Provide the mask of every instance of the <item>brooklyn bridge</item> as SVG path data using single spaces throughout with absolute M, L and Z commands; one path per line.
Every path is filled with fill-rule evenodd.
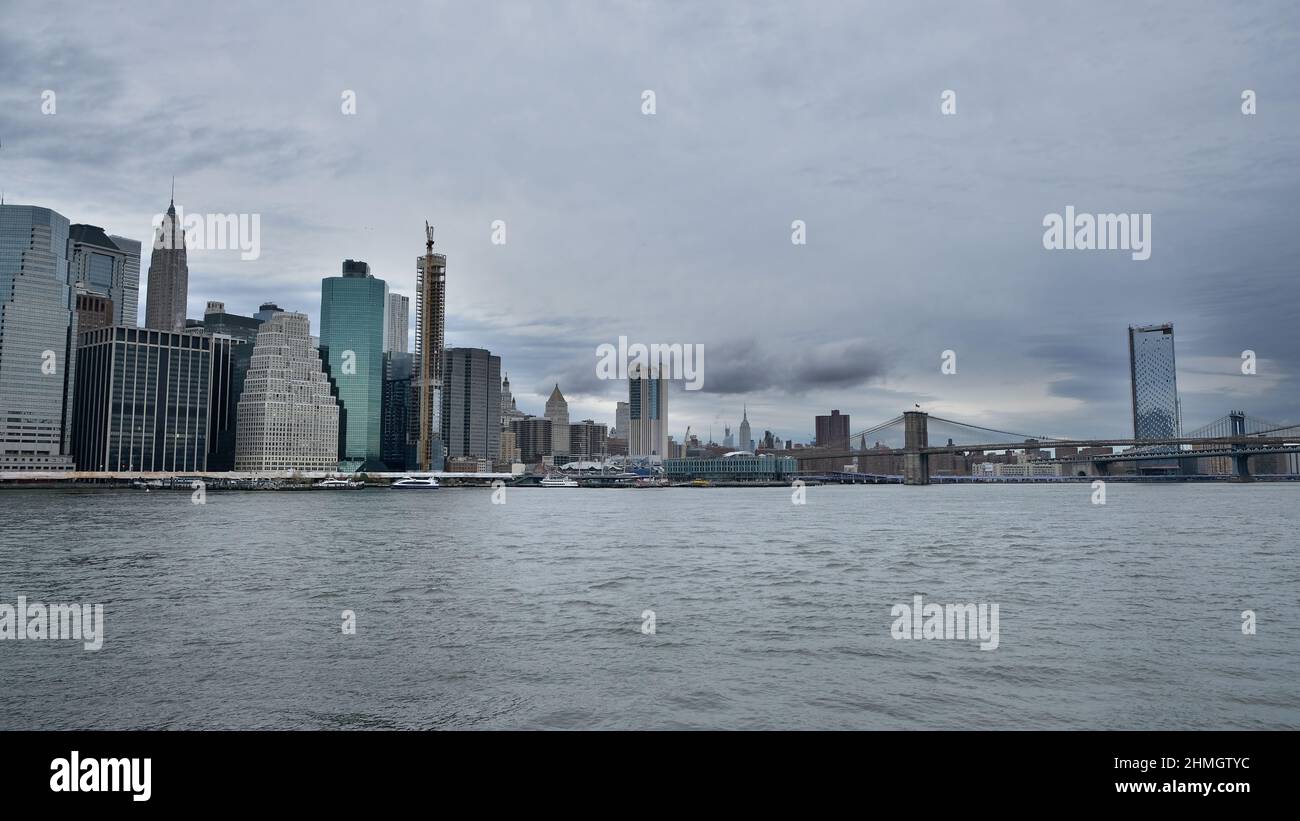
M 1201 427 L 1175 437 L 1152 439 L 1112 438 L 1081 438 L 1024 434 L 966 423 L 913 410 L 861 431 L 854 432 L 842 446 L 800 449 L 795 455 L 803 475 L 821 472 L 848 473 L 842 468 L 828 469 L 828 465 L 843 463 L 845 468 L 866 458 L 886 456 L 901 457 L 903 484 L 924 485 L 931 483 L 931 462 L 946 455 L 966 456 L 1017 451 L 1034 452 L 1039 461 L 1059 465 L 1061 476 L 1107 476 L 1117 463 L 1138 463 L 1140 474 L 1187 475 L 1197 473 L 1196 462 L 1207 459 L 1222 460 L 1233 476 L 1243 481 L 1251 478 L 1251 458 L 1300 453 L 1300 425 L 1282 425 L 1233 411 Z M 867 446 L 868 441 L 901 441 L 901 447 Z M 936 445 L 934 433 L 945 442 Z

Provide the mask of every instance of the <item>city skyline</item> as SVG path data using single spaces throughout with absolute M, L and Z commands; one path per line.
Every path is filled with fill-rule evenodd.
M 705 39 L 728 30 L 684 9 L 650 17 L 631 11 L 509 13 L 498 10 L 410 11 L 441 26 L 494 25 L 509 48 L 544 67 L 548 84 L 498 74 L 473 50 L 449 43 L 460 71 L 422 83 L 361 64 L 286 66 L 274 44 L 291 31 L 326 44 L 379 43 L 398 56 L 419 46 L 383 12 L 342 30 L 280 11 L 267 12 L 242 64 L 196 80 L 184 106 L 169 105 L 138 82 L 205 53 L 185 35 L 153 38 L 150 51 L 61 48 L 85 26 L 114 27 L 125 21 L 62 20 L 58 27 L 17 8 L 13 28 L 42 36 L 3 34 L 0 181 L 8 202 L 43 206 L 114 235 L 146 239 L 175 172 L 177 200 L 196 212 L 263 214 L 262 256 L 190 249 L 188 317 L 215 299 L 244 315 L 266 300 L 306 313 L 319 328 L 319 281 L 344 258 L 365 258 L 398 294 L 415 295 L 409 260 L 424 218 L 439 226 L 439 251 L 449 255 L 447 346 L 482 346 L 501 356 L 522 408 L 537 414 L 557 381 L 570 404 L 570 417 L 612 420 L 622 389 L 594 378 L 593 350 L 617 337 L 705 344 L 709 375 L 698 395 L 672 388 L 671 435 L 735 427 L 747 403 L 753 425 L 798 442 L 813 439 L 813 417 L 835 407 L 868 424 L 917 403 L 953 416 L 1063 434 L 1116 435 L 1131 427 L 1124 327 L 1172 321 L 1179 329 L 1179 383 L 1184 423 L 1195 427 L 1235 407 L 1290 422 L 1300 344 L 1288 327 L 1300 301 L 1293 281 L 1298 239 L 1286 227 L 1300 112 L 1285 14 L 1267 34 L 1219 9 L 1190 20 L 1155 12 L 1163 38 L 1131 49 L 1136 32 L 1113 34 L 1098 66 L 1055 65 L 1055 57 L 1093 29 L 1084 11 L 1036 9 L 1033 31 L 995 14 L 959 9 L 938 22 L 908 8 L 882 10 L 888 28 L 949 45 L 938 65 L 900 53 L 898 69 L 883 77 L 855 69 L 865 52 L 892 48 L 869 30 L 836 35 L 833 13 L 812 10 L 786 21 L 773 6 L 744 10 L 746 25 L 789 27 L 790 54 L 757 53 L 726 37 L 709 50 Z M 1072 203 L 1088 210 L 1150 212 L 1154 228 L 1152 257 L 1044 251 L 1040 220 Z M 1187 65 L 1175 45 L 1214 40 L 1214 63 Z M 200 12 L 196 24 L 218 38 L 235 33 L 223 16 Z M 1243 117 L 1238 98 L 1245 87 L 1259 91 L 1259 115 Z M 458 129 L 439 129 L 424 110 L 456 111 Z M 940 93 L 951 87 L 959 95 L 954 117 L 939 114 Z M 807 221 L 807 246 L 790 244 L 791 221 Z M 57 114 L 40 113 L 43 89 L 59 94 Z M 1242 376 L 1239 355 L 1256 351 L 1258 373 Z M 240 81 L 248 72 L 287 77 L 270 85 Z M 567 64 L 539 42 L 566 45 L 576 56 Z M 653 117 L 639 110 L 645 89 L 658 93 Z M 938 369 L 946 349 L 958 355 L 955 375 Z M 340 94 L 356 94 L 356 115 L 340 113 Z M 613 69 L 597 77 L 582 66 L 599 58 Z M 509 229 L 505 245 L 492 244 L 497 219 Z M 982 59 L 989 48 L 1011 55 L 991 65 Z M 806 55 L 798 44 L 817 40 L 825 47 Z M 421 145 L 436 133 L 437 161 Z M 593 138 L 570 123 L 599 125 Z M 1254 33 L 1249 48 L 1231 33 Z

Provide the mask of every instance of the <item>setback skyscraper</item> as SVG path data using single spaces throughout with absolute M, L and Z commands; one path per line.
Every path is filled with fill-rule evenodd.
M 383 354 L 388 306 L 388 290 L 385 282 L 372 276 L 366 263 L 347 259 L 342 265 L 342 276 L 323 278 L 320 317 L 320 354 L 332 383 L 336 388 L 340 406 L 341 461 L 361 463 L 366 469 L 380 469 L 382 461 L 382 436 L 384 367 Z
M 0 205 L 0 469 L 67 469 L 73 466 L 63 439 L 65 396 L 73 387 L 67 381 L 67 364 L 74 299 L 68 278 L 67 254 L 70 223 L 65 217 L 49 209 L 34 206 Z
M 295 312 L 280 312 L 272 315 L 259 329 L 250 367 L 238 405 L 235 469 L 239 471 L 324 471 L 336 469 L 338 464 L 339 409 L 317 351 L 312 348 L 308 316 Z
M 754 451 L 753 442 L 751 438 L 751 429 L 750 424 L 747 418 L 747 404 L 743 408 L 743 417 L 739 428 L 737 448 L 744 451 Z
M 147 281 L 145 327 L 159 330 L 184 331 L 188 291 L 188 268 L 183 225 L 179 224 L 173 199 L 155 234 Z
M 557 463 L 566 460 L 570 454 L 569 426 L 570 426 L 567 402 L 560 391 L 557 382 L 545 405 L 544 417 L 552 422 L 552 453 L 556 458 Z

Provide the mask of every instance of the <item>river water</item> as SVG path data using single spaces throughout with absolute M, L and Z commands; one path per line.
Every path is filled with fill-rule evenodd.
M 487 488 L 416 491 L 210 492 L 201 506 L 186 491 L 0 490 L 0 602 L 97 603 L 104 605 L 104 646 L 91 652 L 75 641 L 0 640 L 0 728 L 827 728 L 912 729 L 1023 728 L 1300 728 L 1300 484 L 1110 484 L 1105 505 L 1093 504 L 1089 485 L 809 487 L 800 506 L 786 488 L 576 489 L 509 488 L 501 505 Z M 893 606 L 925 603 L 998 605 L 998 646 L 982 651 L 979 640 L 895 639 Z M 1255 612 L 1255 635 L 1242 633 L 1245 610 Z M 355 614 L 355 634 L 343 632 L 344 610 Z

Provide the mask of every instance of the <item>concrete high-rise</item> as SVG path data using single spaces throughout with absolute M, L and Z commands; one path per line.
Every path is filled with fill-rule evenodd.
M 260 327 L 253 351 L 251 364 L 238 405 L 235 469 L 241 471 L 327 471 L 338 468 L 339 408 L 334 398 L 318 352 L 312 348 L 308 316 L 294 312 L 278 312 Z
M 567 402 L 558 387 L 557 382 L 545 405 L 544 417 L 552 422 L 552 455 L 556 457 L 557 462 L 567 459 L 571 453 L 570 449 L 569 428 L 570 423 Z
M 408 353 L 409 311 L 409 298 L 404 295 L 390 292 L 387 301 L 387 321 L 384 352 Z
M 569 425 L 569 456 L 571 461 L 587 460 L 592 461 L 600 461 L 607 453 L 608 426 L 590 419 Z
M 615 422 L 615 435 L 625 440 L 629 437 L 630 431 L 630 406 L 628 402 L 620 401 L 616 403 Z
M 747 404 L 743 408 L 743 417 L 739 429 L 737 446 L 739 450 L 754 451 L 754 444 L 751 435 L 751 428 L 747 416 Z
M 629 375 L 629 431 L 627 441 L 628 455 L 634 457 L 657 456 L 661 458 L 666 457 L 668 448 L 666 381 L 656 371 L 643 369 L 639 364 L 634 365 Z
M 444 353 L 441 420 L 441 437 L 449 457 L 471 457 L 491 460 L 499 457 L 501 429 L 501 359 L 482 348 L 449 348 Z
M 1174 350 L 1174 336 L 1172 324 L 1130 326 L 1128 330 L 1130 363 L 1133 427 L 1135 439 L 1173 438 L 1180 435 L 1181 425 Z
M 533 465 L 541 461 L 543 457 L 552 455 L 552 425 L 549 419 L 537 417 L 528 417 L 523 419 L 513 420 L 510 425 L 522 463 Z
M 74 300 L 68 277 L 67 250 L 70 224 L 66 217 L 52 210 L 35 206 L 0 205 L 0 469 L 66 469 L 72 466 L 65 441 L 65 399 L 73 386 L 68 379 L 68 360 Z
M 159 330 L 184 331 L 188 292 L 188 269 L 184 230 L 178 219 L 173 199 L 155 233 L 147 280 L 145 327 Z
M 384 363 L 383 357 L 388 311 L 388 290 L 385 282 L 372 276 L 366 263 L 347 259 L 342 265 L 342 276 L 323 278 L 320 314 L 320 354 L 338 396 L 340 407 L 340 461 L 360 463 L 365 469 L 380 469 L 382 462 L 382 438 Z
M 850 415 L 842 415 L 839 410 L 832 410 L 829 415 L 816 415 L 815 420 L 815 447 L 832 447 L 848 449 L 850 436 Z

